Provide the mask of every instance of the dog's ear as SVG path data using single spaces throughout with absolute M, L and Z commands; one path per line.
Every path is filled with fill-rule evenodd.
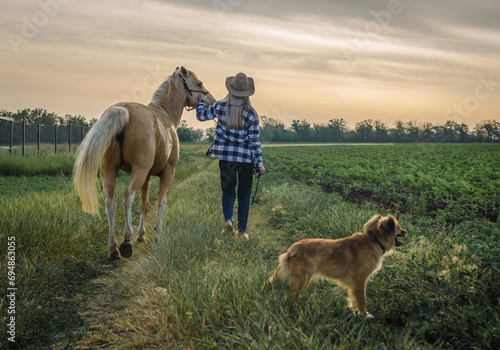
M 379 225 L 379 222 L 381 218 L 381 215 L 374 215 L 364 226 L 364 231 L 367 235 L 369 232 L 373 232 L 377 230 Z
M 395 220 L 396 220 L 394 216 L 391 215 L 389 216 L 380 222 L 380 229 L 388 235 L 393 236 L 395 235 L 395 229 L 396 225 Z

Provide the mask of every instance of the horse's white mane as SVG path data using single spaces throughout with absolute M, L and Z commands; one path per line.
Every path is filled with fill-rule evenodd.
M 169 93 L 170 91 L 171 83 L 174 76 L 175 75 L 171 75 L 160 85 L 154 94 L 153 97 L 151 101 L 152 104 L 158 104 L 161 100 L 165 93 Z
M 170 94 L 170 89 L 171 91 L 172 84 L 174 84 L 174 78 L 180 74 L 177 69 L 173 74 L 166 79 L 158 88 L 153 95 L 153 97 L 150 103 L 153 104 L 159 104 L 161 100 L 165 94 Z M 190 75 L 192 75 L 196 80 L 198 79 L 196 75 L 192 72 L 188 71 Z

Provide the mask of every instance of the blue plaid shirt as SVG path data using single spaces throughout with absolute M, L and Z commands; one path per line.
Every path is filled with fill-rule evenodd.
M 260 130 L 258 117 L 252 107 L 245 105 L 243 108 L 242 122 L 243 128 L 242 130 L 226 128 L 225 112 L 227 101 L 219 101 L 209 108 L 205 108 L 205 103 L 201 101 L 196 105 L 196 116 L 198 120 L 203 121 L 218 119 L 216 130 L 213 143 L 207 153 L 209 157 L 221 160 L 245 163 L 252 163 L 259 168 L 263 167 L 261 146 L 259 138 L 260 136 Z

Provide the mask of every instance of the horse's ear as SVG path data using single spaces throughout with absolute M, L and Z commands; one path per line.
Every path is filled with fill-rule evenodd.
M 181 67 L 181 72 L 183 76 L 187 76 L 188 75 L 188 71 L 182 66 Z

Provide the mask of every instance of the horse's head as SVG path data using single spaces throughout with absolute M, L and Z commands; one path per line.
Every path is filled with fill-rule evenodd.
M 217 101 L 204 86 L 201 80 L 192 72 L 183 67 L 177 68 L 174 74 L 178 75 L 182 82 L 186 91 L 186 107 L 192 107 L 196 106 L 199 100 L 199 96 L 204 93 L 207 97 L 205 101 L 207 107 L 215 103 Z

